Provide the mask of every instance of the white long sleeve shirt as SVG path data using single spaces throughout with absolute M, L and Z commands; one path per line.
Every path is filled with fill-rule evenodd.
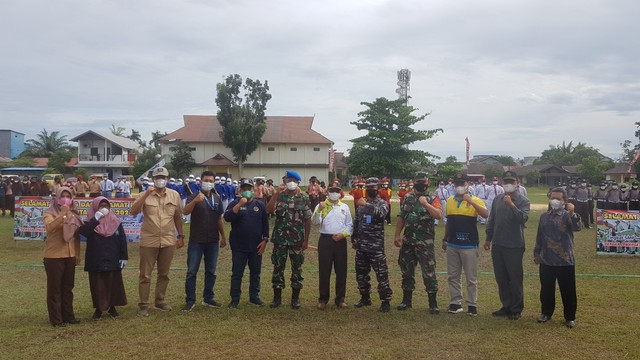
M 320 205 L 317 205 L 311 218 L 313 225 L 320 225 L 320 234 L 330 234 L 332 235 L 340 233 L 344 234 L 345 236 L 350 236 L 353 231 L 353 221 L 351 215 L 349 206 L 340 201 L 335 205 L 327 200 L 325 202 L 326 206 L 324 209 L 320 209 Z

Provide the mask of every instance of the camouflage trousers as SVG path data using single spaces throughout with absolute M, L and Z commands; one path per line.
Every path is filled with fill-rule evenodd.
M 381 301 L 390 301 L 392 296 L 392 291 L 389 282 L 388 270 L 386 256 L 383 252 L 368 252 L 356 251 L 356 255 L 355 259 L 356 263 L 356 278 L 360 294 L 365 295 L 371 293 L 371 279 L 369 274 L 372 267 L 377 277 L 378 286 L 377 288 Z
M 422 277 L 427 293 L 437 293 L 438 286 L 435 269 L 436 265 L 434 242 L 432 238 L 425 241 L 421 241 L 414 244 L 408 244 L 405 242 L 400 249 L 399 254 L 398 263 L 402 273 L 402 289 L 405 291 L 414 291 L 415 287 L 415 268 L 419 263 L 422 271 Z
M 281 289 L 285 288 L 284 274 L 287 258 L 289 256 L 291 263 L 291 287 L 294 289 L 300 289 L 303 287 L 302 266 L 304 262 L 304 251 L 299 246 L 277 245 L 274 244 L 271 260 L 274 267 L 272 277 L 272 287 L 275 289 Z

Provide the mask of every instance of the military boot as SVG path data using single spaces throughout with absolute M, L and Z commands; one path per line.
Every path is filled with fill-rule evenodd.
M 435 293 L 428 293 L 429 309 L 429 313 L 432 314 L 439 314 L 439 309 L 437 303 L 437 294 Z
M 397 306 L 397 310 L 403 311 L 412 308 L 412 291 L 405 291 L 407 290 L 403 291 L 403 298 L 402 303 L 401 303 Z
M 273 300 L 270 305 L 271 308 L 276 308 L 280 306 L 281 304 L 282 299 L 281 298 L 282 293 L 282 289 L 276 288 L 274 290 L 274 296 Z
M 391 308 L 390 305 L 389 301 L 382 301 L 379 311 L 384 313 L 389 312 Z
M 292 289 L 292 295 L 291 304 L 291 308 L 296 310 L 300 308 L 301 304 L 300 303 L 300 293 L 301 289 Z
M 357 308 L 360 308 L 365 306 L 369 306 L 372 304 L 370 296 L 370 294 L 362 294 L 359 302 L 353 305 Z

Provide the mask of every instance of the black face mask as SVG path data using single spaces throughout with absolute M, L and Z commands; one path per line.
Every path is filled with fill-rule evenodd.
M 421 193 L 426 191 L 427 187 L 427 184 L 422 183 L 418 183 L 414 185 L 414 188 L 416 191 Z
M 371 198 L 375 198 L 377 196 L 378 192 L 376 189 L 367 189 L 366 191 L 367 197 Z

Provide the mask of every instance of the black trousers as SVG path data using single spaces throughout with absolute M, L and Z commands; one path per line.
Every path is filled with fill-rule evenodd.
M 499 291 L 499 297 L 502 304 L 502 308 L 506 309 L 512 313 L 521 313 L 524 307 L 523 282 L 523 258 L 525 247 L 517 248 L 509 248 L 496 245 L 491 246 L 491 253 L 495 276 Z
M 539 270 L 539 274 L 541 285 L 540 295 L 541 307 L 541 313 L 550 317 L 553 315 L 555 308 L 555 297 L 556 281 L 557 281 L 563 304 L 564 317 L 568 322 L 576 319 L 577 301 L 575 275 L 575 266 L 551 266 L 540 263 Z
M 589 206 L 587 201 L 583 202 L 577 201 L 575 205 L 575 210 L 580 216 L 584 226 L 586 228 L 590 226 L 589 219 Z
M 330 298 L 330 281 L 332 266 L 335 270 L 336 277 L 335 284 L 335 303 L 339 304 L 345 301 L 347 270 L 347 243 L 346 238 L 336 241 L 332 240 L 332 235 L 328 234 L 321 234 L 319 239 L 318 246 L 319 282 L 319 297 L 318 301 L 327 304 Z

